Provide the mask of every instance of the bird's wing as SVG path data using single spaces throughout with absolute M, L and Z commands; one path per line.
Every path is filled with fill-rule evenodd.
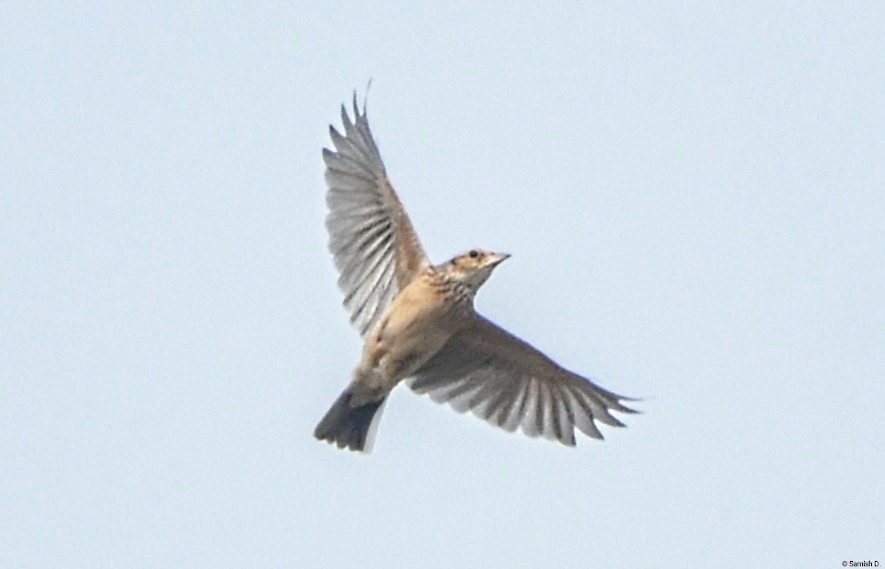
M 344 304 L 350 312 L 352 322 L 364 337 L 390 302 L 429 262 L 409 219 L 388 178 L 378 149 L 371 133 L 364 107 L 361 114 L 354 94 L 352 122 L 342 104 L 343 135 L 330 125 L 330 134 L 335 150 L 323 149 L 323 157 L 326 165 L 327 203 L 329 212 L 326 223 L 330 238 L 329 247 L 340 275 L 338 283 L 345 296 Z
M 609 392 L 586 379 L 561 367 L 535 348 L 477 314 L 472 324 L 454 335 L 443 348 L 409 380 L 410 387 L 419 394 L 427 393 L 436 402 L 449 404 L 459 412 L 469 411 L 493 425 L 512 432 L 518 427 L 529 436 L 542 436 L 571 446 L 575 444 L 574 428 L 593 438 L 604 438 L 593 421 L 615 426 L 624 425 L 609 412 L 637 413 L 620 402 L 632 399 Z

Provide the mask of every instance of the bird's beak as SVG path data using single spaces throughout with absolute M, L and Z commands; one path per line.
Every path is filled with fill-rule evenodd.
M 489 265 L 495 267 L 512 256 L 507 253 L 495 253 L 490 256 Z

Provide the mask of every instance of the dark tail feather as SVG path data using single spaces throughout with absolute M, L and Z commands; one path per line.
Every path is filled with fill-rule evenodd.
M 327 412 L 316 428 L 314 434 L 317 439 L 336 444 L 340 448 L 369 452 L 380 415 L 379 411 L 385 402 L 385 398 L 355 406 L 351 404 L 353 393 L 349 387 L 339 397 Z

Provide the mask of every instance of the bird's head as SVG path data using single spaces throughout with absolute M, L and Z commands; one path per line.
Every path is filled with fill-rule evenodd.
M 495 253 L 479 249 L 472 249 L 455 257 L 439 268 L 449 277 L 467 285 L 475 292 L 489 277 L 495 267 L 511 256 L 505 253 Z

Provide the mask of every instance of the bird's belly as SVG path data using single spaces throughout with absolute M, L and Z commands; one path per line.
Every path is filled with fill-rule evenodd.
M 430 327 L 419 327 L 411 329 L 405 329 L 389 341 L 379 362 L 379 366 L 385 376 L 396 382 L 412 375 L 441 349 L 450 335 L 443 330 Z
M 387 388 L 410 376 L 440 350 L 454 331 L 448 319 L 432 311 L 415 310 L 405 306 L 398 306 L 398 311 L 392 306 L 367 339 L 360 368 L 366 371 L 372 370 L 375 381 L 383 382 Z

